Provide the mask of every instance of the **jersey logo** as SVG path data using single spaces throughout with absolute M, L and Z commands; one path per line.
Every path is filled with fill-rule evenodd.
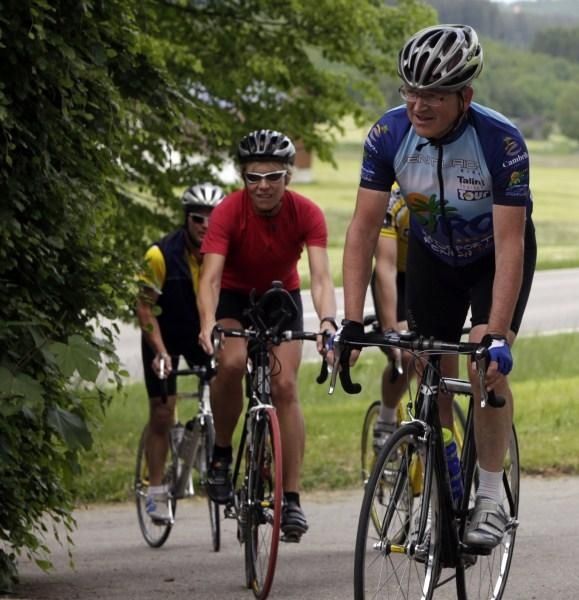
M 459 199 L 465 201 L 476 201 L 491 197 L 491 190 L 470 190 L 457 188 L 457 194 Z

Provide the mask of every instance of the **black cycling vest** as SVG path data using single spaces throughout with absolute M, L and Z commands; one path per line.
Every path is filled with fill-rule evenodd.
M 161 309 L 161 313 L 157 317 L 164 341 L 170 354 L 182 353 L 191 349 L 192 345 L 197 344 L 200 327 L 195 295 L 190 268 L 187 257 L 188 251 L 186 244 L 187 231 L 182 228 L 167 235 L 155 244 L 160 248 L 164 258 L 166 269 L 166 275 L 161 294 L 158 299 L 157 304 Z

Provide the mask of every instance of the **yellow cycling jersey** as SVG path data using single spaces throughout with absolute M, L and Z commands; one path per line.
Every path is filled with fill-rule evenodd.
M 410 214 L 408 208 L 404 199 L 401 195 L 392 193 L 390 196 L 390 201 L 382 227 L 380 232 L 380 236 L 394 239 L 397 241 L 397 270 L 400 272 L 406 272 L 406 265 L 408 245 L 409 227 Z
M 144 285 L 153 289 L 156 293 L 161 294 L 165 282 L 166 274 L 166 267 L 165 260 L 160 248 L 156 245 L 152 245 L 147 251 L 145 255 L 145 261 L 147 265 L 147 273 L 141 274 L 140 280 Z M 197 295 L 200 270 L 200 265 L 192 254 L 187 253 L 187 257 L 195 294 Z

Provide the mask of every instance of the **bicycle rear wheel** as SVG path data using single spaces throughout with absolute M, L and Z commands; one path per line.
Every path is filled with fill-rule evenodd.
M 280 430 L 276 410 L 272 407 L 267 407 L 260 412 L 254 425 L 252 445 L 248 460 L 245 541 L 246 572 L 248 585 L 253 591 L 256 598 L 263 600 L 268 596 L 274 577 L 279 541 L 283 490 L 282 481 L 282 456 Z
M 429 600 L 432 596 L 439 572 L 441 527 L 437 477 L 433 469 L 433 461 L 428 457 L 425 443 L 419 440 L 424 437 L 424 428 L 418 423 L 411 423 L 402 426 L 391 436 L 378 456 L 374 469 L 366 486 L 358 524 L 355 553 L 354 578 L 354 596 L 356 600 L 401 598 Z M 377 518 L 379 523 L 377 530 L 374 524 Z
M 201 483 L 207 496 L 211 533 L 213 550 L 217 553 L 220 549 L 220 506 L 210 498 L 206 491 L 207 479 L 208 472 L 211 462 L 215 436 L 214 431 L 213 420 L 211 416 L 206 416 L 201 436 L 202 436 L 197 459 L 197 467 L 199 472 Z
M 507 530 L 500 544 L 493 549 L 489 555 L 479 555 L 467 557 L 464 569 L 465 591 L 464 597 L 470 600 L 500 600 L 503 596 L 507 581 L 514 550 L 518 513 L 520 476 L 518 444 L 515 428 L 513 427 L 510 443 L 505 457 L 502 492 L 502 504 L 506 514 L 510 516 L 512 523 Z M 478 479 L 475 473 L 470 493 L 470 503 L 473 507 Z
M 145 450 L 145 442 L 147 434 L 147 426 L 145 426 L 141 435 L 138 447 L 135 472 L 134 489 L 137 511 L 138 521 L 142 535 L 149 546 L 156 548 L 161 547 L 168 538 L 172 528 L 172 523 L 157 523 L 152 520 L 146 512 L 146 498 L 149 485 L 149 475 Z M 174 488 L 174 468 L 171 451 L 169 452 L 167 458 L 163 483 L 171 490 Z M 176 509 L 176 500 L 171 496 L 172 511 L 174 516 Z

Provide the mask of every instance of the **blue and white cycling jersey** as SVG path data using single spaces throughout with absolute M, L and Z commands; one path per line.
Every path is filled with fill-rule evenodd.
M 374 190 L 389 190 L 396 179 L 411 212 L 411 232 L 442 260 L 453 265 L 464 265 L 492 252 L 494 248 L 492 214 L 492 205 L 527 206 L 527 216 L 531 215 L 532 203 L 529 187 L 529 156 L 523 137 L 515 126 L 502 115 L 473 102 L 468 110 L 467 117 L 455 132 L 440 145 L 416 134 L 408 118 L 405 105 L 387 112 L 374 126 L 366 138 L 362 166 L 360 187 Z

